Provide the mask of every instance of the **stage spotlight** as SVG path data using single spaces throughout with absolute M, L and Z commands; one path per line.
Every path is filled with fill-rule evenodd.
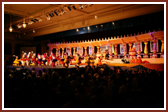
M 114 22 L 111 23 L 114 25 Z
M 13 30 L 12 26 L 10 26 L 9 29 L 10 32 L 14 31 Z
M 54 13 L 58 16 L 57 12 L 56 11 L 55 9 Z
M 83 5 L 79 4 L 80 5 L 80 9 L 83 9 Z
M 76 29 L 77 32 L 79 32 L 79 29 Z
M 33 30 L 33 33 L 35 33 L 35 30 Z
M 87 8 L 87 4 L 83 5 L 86 7 L 84 8 Z
M 68 5 L 68 8 L 71 12 L 71 9 Z
M 88 27 L 87 27 L 89 31 L 90 29 L 89 25 Z
M 47 20 L 50 20 L 50 18 L 51 17 L 47 16 Z
M 75 11 L 76 9 L 76 7 L 74 6 L 72 6 Z
M 18 24 L 17 27 L 20 28 L 23 26 L 20 24 Z
M 97 19 L 97 15 L 95 15 L 95 19 Z
M 23 28 L 26 28 L 26 25 L 25 20 L 22 25 L 23 25 Z

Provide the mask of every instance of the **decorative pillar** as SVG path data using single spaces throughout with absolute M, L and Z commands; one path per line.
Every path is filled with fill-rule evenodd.
M 115 54 L 114 58 L 117 59 L 118 52 L 117 51 L 117 46 L 119 45 L 115 44 Z
M 73 56 L 75 56 L 76 55 L 75 50 L 77 48 L 73 47 Z
M 161 41 L 162 43 L 161 50 L 161 58 L 164 58 L 164 39 L 162 37 Z
M 85 49 L 85 56 L 87 56 L 87 47 L 83 48 Z
M 156 40 L 154 38 L 153 43 L 153 50 L 152 48 L 153 52 L 152 58 L 157 58 L 157 53 L 156 55 L 157 49 L 155 48 L 157 48 L 156 44 Z
M 109 60 L 112 60 L 112 43 L 111 45 L 110 43 L 109 48 L 110 46 L 109 53 L 110 57 L 109 55 Z
M 123 51 L 125 57 L 127 53 L 126 47 L 126 43 L 124 43 L 123 46 L 124 46 L 124 50 Z
M 56 56 L 60 55 L 58 53 L 58 48 L 56 48 Z
M 71 46 L 69 49 L 69 55 L 71 55 Z
M 64 48 L 62 48 L 62 57 L 63 59 Z
M 137 57 L 141 57 L 140 52 L 141 54 L 140 45 L 140 41 L 138 41 L 137 44 L 138 44 L 137 47 L 137 53 L 138 53 Z
M 80 56 L 83 56 L 83 47 L 80 47 Z
M 99 51 L 100 47 L 101 46 L 97 46 L 97 53 L 100 53 L 100 49 Z
M 92 53 L 94 53 L 94 46 L 92 46 Z
M 144 58 L 148 58 L 148 50 L 147 46 L 148 42 L 146 41 L 144 41 L 145 46 L 144 51 Z

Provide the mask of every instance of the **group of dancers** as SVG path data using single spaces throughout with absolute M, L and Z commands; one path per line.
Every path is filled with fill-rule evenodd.
M 54 67 L 58 65 L 64 65 L 62 66 L 67 67 L 71 64 L 72 65 L 78 66 L 82 64 L 89 65 L 93 66 L 94 65 L 94 61 L 96 58 L 95 54 L 94 53 L 90 55 L 82 56 L 77 52 L 76 52 L 74 56 L 71 53 L 69 56 L 67 52 L 63 53 L 62 57 L 55 53 L 51 53 L 48 57 L 48 54 L 46 53 L 40 55 L 39 52 L 36 57 L 36 53 L 28 52 L 29 53 L 24 52 L 19 60 L 17 55 L 13 63 L 14 66 L 20 66 L 18 65 L 25 66 L 33 66 L 38 65 L 39 67 L 44 66 L 48 66 L 46 65 Z M 82 60 L 85 60 L 85 63 L 82 63 Z M 99 64 L 101 64 L 100 62 Z

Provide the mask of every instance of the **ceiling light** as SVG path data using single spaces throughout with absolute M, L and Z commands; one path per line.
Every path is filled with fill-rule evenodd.
M 50 20 L 50 18 L 51 17 L 47 16 L 47 20 Z
M 79 4 L 80 5 L 80 9 L 83 9 L 83 5 Z
M 114 25 L 114 22 L 111 23 Z
M 97 19 L 97 15 L 95 15 L 95 19 Z
M 25 36 L 25 33 L 24 34 Z
M 30 20 L 28 23 L 28 25 L 30 25 L 34 23 L 34 22 Z
M 33 33 L 35 33 L 35 30 L 33 30 Z
M 103 27 L 103 25 L 100 26 Z
M 18 24 L 17 27 L 20 28 L 23 26 L 20 24 Z
M 42 22 L 42 19 L 40 17 L 39 22 Z
M 11 14 L 10 17 L 10 24 L 9 31 L 12 32 L 13 30 L 11 20 Z
M 88 25 L 87 29 L 90 30 L 90 27 Z
M 96 27 L 97 28 L 98 28 L 97 24 Z
M 25 20 L 22 25 L 23 25 L 23 28 L 26 28 L 26 25 Z
M 12 26 L 10 26 L 9 29 L 10 32 L 14 31 L 13 30 Z
M 79 32 L 79 29 L 76 29 L 77 32 Z
M 87 8 L 87 4 L 83 5 L 86 7 L 84 8 Z

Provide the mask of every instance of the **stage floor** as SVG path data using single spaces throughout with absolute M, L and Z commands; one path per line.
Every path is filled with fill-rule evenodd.
M 133 64 L 117 63 L 113 63 L 105 62 L 107 63 L 102 63 L 107 65 L 111 68 L 116 67 L 121 67 L 121 69 L 126 70 L 126 69 L 129 70 L 139 70 L 137 69 L 141 70 L 148 69 L 146 70 L 154 69 L 160 71 L 164 71 L 164 63 L 160 64 L 157 63 L 157 64 L 152 63 L 154 64 L 147 63 L 143 64 L 144 63 L 140 64 Z M 27 69 L 32 70 L 34 67 L 37 73 L 39 70 L 47 69 L 45 70 L 52 69 L 71 69 L 75 68 L 75 65 L 69 65 L 69 67 L 67 68 L 63 67 L 63 65 L 58 65 L 54 67 L 50 66 L 42 66 L 40 67 L 36 65 L 37 66 L 25 66 L 24 69 Z M 9 69 L 16 68 L 18 70 L 19 70 L 23 67 L 19 66 L 5 66 L 5 68 L 11 68 Z M 84 65 L 79 65 L 79 68 L 84 67 L 86 66 Z

